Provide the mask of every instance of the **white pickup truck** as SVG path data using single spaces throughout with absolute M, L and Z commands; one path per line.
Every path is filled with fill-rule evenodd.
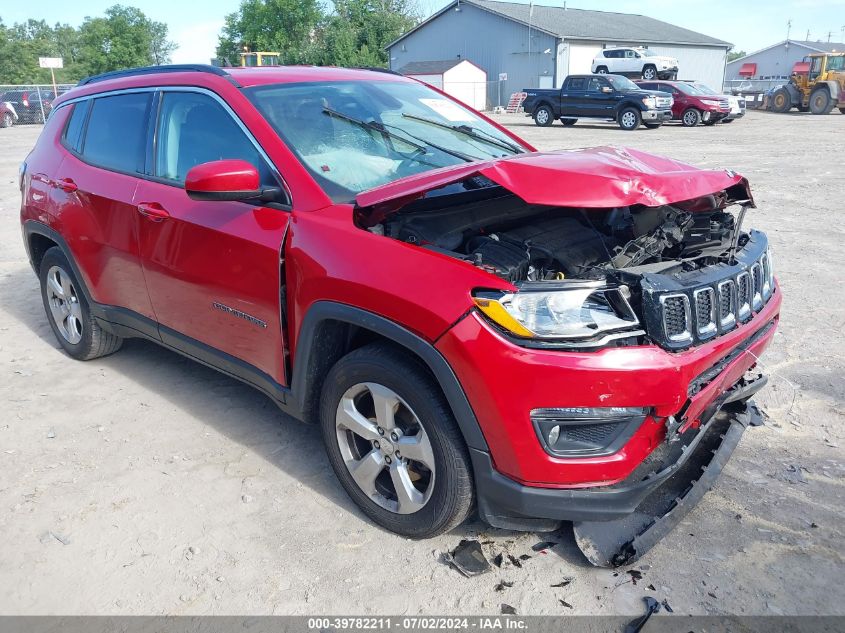
M 599 52 L 592 62 L 591 72 L 599 74 L 616 74 L 649 80 L 658 79 L 670 80 L 676 78 L 678 71 L 678 60 L 670 57 L 650 55 L 648 49 L 637 47 L 630 48 L 610 48 Z

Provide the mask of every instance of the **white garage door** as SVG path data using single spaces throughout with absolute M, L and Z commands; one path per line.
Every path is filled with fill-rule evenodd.
M 602 45 L 582 44 L 569 44 L 569 65 L 568 74 L 579 74 L 590 73 L 593 59 L 602 49 Z

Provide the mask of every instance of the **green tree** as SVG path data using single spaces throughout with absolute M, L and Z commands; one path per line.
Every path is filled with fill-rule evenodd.
M 175 44 L 167 40 L 167 24 L 152 21 L 138 8 L 121 5 L 115 5 L 106 10 L 105 17 L 86 17 L 79 30 L 80 48 L 80 65 L 84 67 L 88 74 L 93 74 L 132 67 L 168 63 Z
M 240 54 L 245 48 L 251 51 L 278 51 L 284 63 L 307 63 L 312 53 L 315 34 L 322 17 L 317 0 L 242 0 L 238 11 L 226 16 L 224 26 L 218 42 L 217 57 L 228 59 L 233 65 L 240 65 Z
M 324 27 L 321 34 L 322 44 L 319 48 L 320 56 L 318 62 L 327 65 L 370 67 L 387 66 L 388 61 L 385 46 L 418 23 L 419 15 L 414 4 L 409 0 L 334 0 L 334 12 L 326 18 Z
M 176 45 L 167 39 L 167 24 L 150 20 L 138 8 L 115 5 L 107 10 L 104 17 L 87 17 L 78 29 L 62 23 L 52 27 L 42 20 L 31 20 L 9 26 L 0 21 L 0 83 L 49 83 L 51 78 L 49 69 L 39 69 L 38 57 L 63 57 L 63 68 L 56 70 L 56 80 L 60 83 L 74 82 L 89 74 L 136 66 L 167 63 Z
M 746 56 L 748 54 L 744 51 L 732 51 L 728 52 L 727 57 L 727 61 L 730 62 L 735 61 L 735 60 Z

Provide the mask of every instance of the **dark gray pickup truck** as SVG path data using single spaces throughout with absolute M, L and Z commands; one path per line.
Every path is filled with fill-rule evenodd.
M 665 121 L 671 120 L 673 100 L 669 93 L 645 90 L 623 76 L 607 74 L 591 75 L 569 75 L 564 81 L 561 89 L 525 89 L 527 96 L 522 105 L 527 116 L 532 116 L 537 126 L 550 126 L 557 118 L 566 126 L 574 125 L 579 118 L 596 118 L 616 121 L 623 130 L 636 130 L 642 122 L 647 128 L 658 128 Z

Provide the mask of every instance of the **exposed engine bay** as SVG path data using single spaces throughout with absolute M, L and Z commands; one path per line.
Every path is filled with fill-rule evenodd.
M 654 207 L 633 206 L 603 210 L 536 206 L 527 204 L 505 191 L 505 195 L 433 209 L 427 208 L 434 200 L 424 200 L 406 207 L 368 230 L 467 261 L 512 283 L 580 279 L 604 280 L 610 271 L 647 272 L 667 272 L 677 265 L 689 270 L 716 263 L 728 256 L 735 236 L 736 217 L 724 210 L 728 199 L 716 195 L 686 203 Z

